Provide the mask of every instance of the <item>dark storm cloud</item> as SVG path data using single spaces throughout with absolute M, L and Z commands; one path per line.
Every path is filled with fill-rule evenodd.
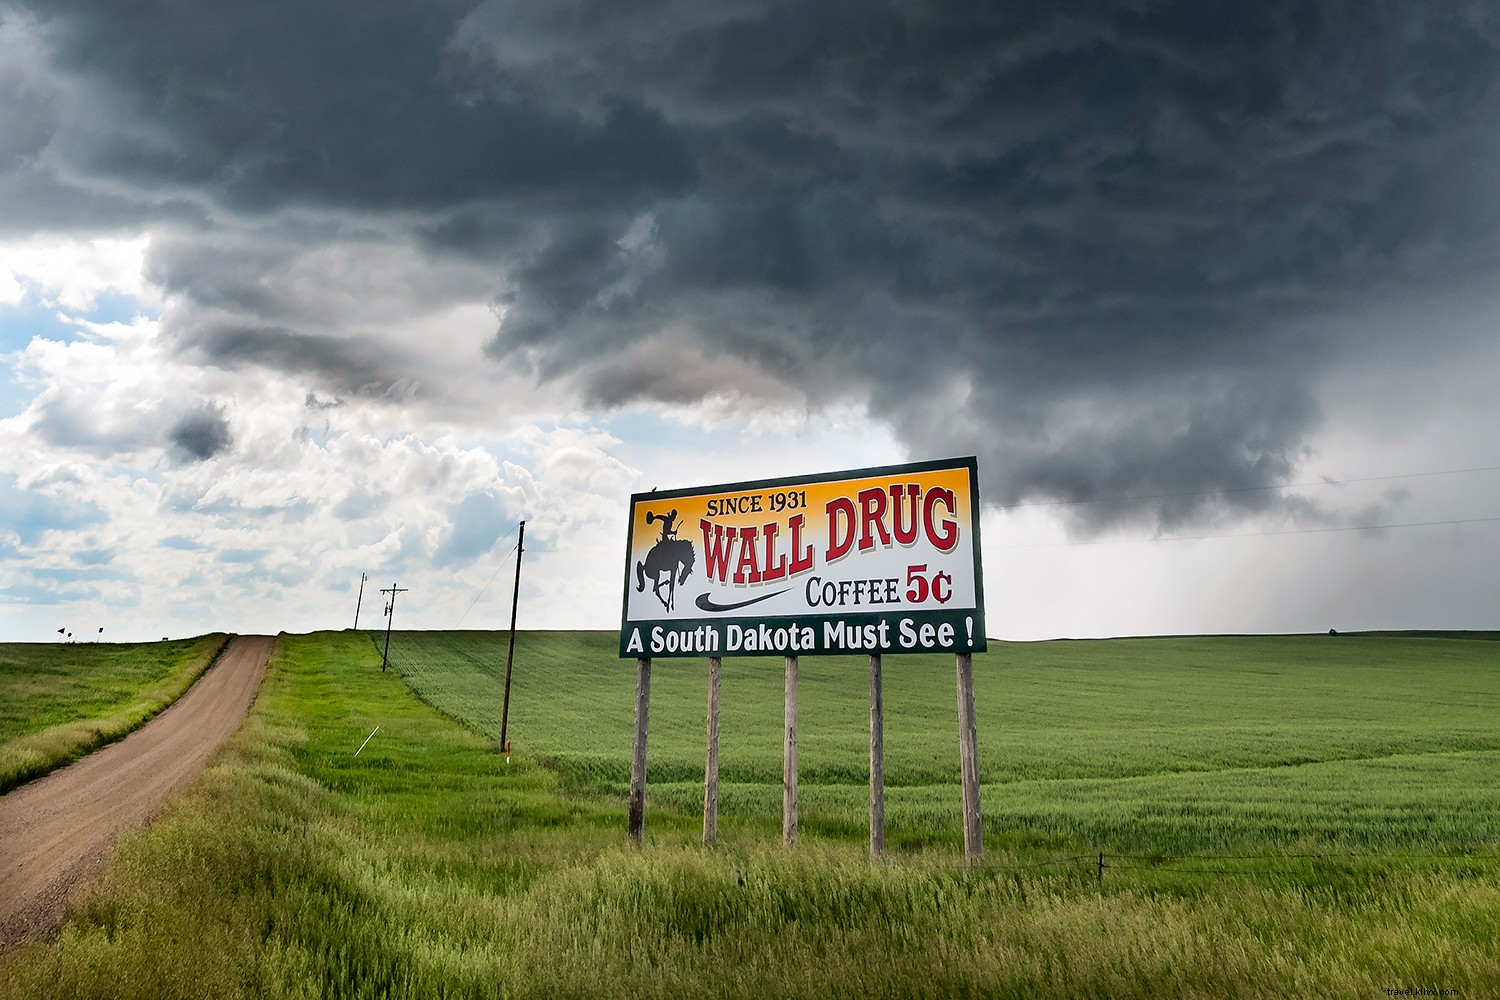
M 54 158 L 55 145 L 67 131 L 70 97 L 68 88 L 46 67 L 45 56 L 47 35 L 39 21 L 0 1 L 0 207 L 0 236 L 25 235 L 38 231 L 78 230 L 97 234 L 101 229 L 139 227 L 153 220 L 178 219 L 191 222 L 202 217 L 200 209 L 176 197 L 141 199 L 107 185 L 81 183 L 68 164 Z
M 494 280 L 478 285 L 476 265 L 426 261 L 412 246 L 361 227 L 323 221 L 245 226 L 225 225 L 208 233 L 176 232 L 153 239 L 146 261 L 146 276 L 179 301 L 163 315 L 162 328 L 181 356 L 231 370 L 256 366 L 303 376 L 334 400 L 325 402 L 316 392 L 308 394 L 309 406 L 335 406 L 342 395 L 404 399 L 428 345 L 396 343 L 370 334 L 384 325 L 407 321 L 438 305 L 485 297 Z
M 55 64 L 100 87 L 100 120 L 71 156 L 80 167 L 152 191 L 201 190 L 244 212 L 292 204 L 393 208 L 445 206 L 490 196 L 610 200 L 654 195 L 682 187 L 691 166 L 677 136 L 640 104 L 613 104 L 588 123 L 521 103 L 492 100 L 448 42 L 468 3 L 371 1 L 366 3 L 28 4 L 47 24 Z
M 118 4 L 29 3 L 52 66 L 90 89 L 94 117 L 42 108 L 13 142 L 16 153 L 163 203 L 192 195 L 242 220 L 321 211 L 335 240 L 375 218 L 434 259 L 487 260 L 501 323 L 489 354 L 602 405 L 688 400 L 738 391 L 750 404 L 791 391 L 815 403 L 864 404 L 917 454 L 977 452 L 991 501 L 1239 491 L 1164 499 L 1146 519 L 1162 527 L 1292 504 L 1247 488 L 1290 480 L 1320 423 L 1319 380 L 1345 353 L 1382 347 L 1324 334 L 1322 323 L 1370 300 L 1494 270 L 1500 208 L 1500 20 L 1492 3 L 1123 3 L 1114 5 L 632 2 Z M 322 332 L 331 319 L 296 294 L 271 242 L 225 249 L 219 232 L 183 225 L 178 246 L 153 250 L 154 273 L 186 303 L 166 321 L 179 343 L 213 361 L 312 373 L 336 389 L 388 383 L 399 373 L 387 350 Z M 1089 507 L 1094 527 L 1127 519 L 1119 507 Z
M 167 436 L 169 442 L 180 454 L 193 461 L 205 461 L 229 449 L 233 443 L 233 435 L 223 408 L 213 404 L 206 404 L 182 416 L 168 429 Z
M 1160 526 L 1277 506 L 1298 514 L 1306 504 L 1246 487 L 1289 481 L 1321 419 L 1316 381 L 1342 346 L 1311 335 L 1316 322 L 1372 295 L 1493 270 L 1497 255 L 1497 23 L 1491 6 L 1416 11 L 1395 5 L 1137 5 L 1079 14 L 1025 7 L 900 10 L 787 4 L 665 18 L 565 47 L 571 8 L 528 22 L 554 43 L 527 46 L 504 34 L 515 5 L 491 3 L 471 19 L 469 42 L 530 69 L 533 92 L 582 109 L 600 93 L 633 93 L 695 136 L 703 180 L 691 194 L 652 206 L 648 239 L 634 246 L 572 226 L 523 266 L 494 349 L 499 357 L 525 356 L 547 374 L 571 366 L 596 400 L 615 401 L 640 375 L 627 363 L 617 373 L 584 360 L 661 328 L 692 328 L 706 349 L 745 358 L 814 397 L 853 396 L 887 419 L 915 452 L 977 451 L 995 501 L 1237 491 L 1164 499 L 1147 518 Z M 1104 505 L 1077 512 L 1095 525 L 1142 517 L 1138 509 Z
M 212 325 L 190 330 L 181 340 L 185 348 L 209 363 L 231 368 L 254 364 L 282 371 L 320 375 L 349 390 L 372 394 L 383 393 L 402 377 L 390 371 L 376 351 L 362 351 L 359 343 L 333 337 L 303 334 L 282 328 Z
M 34 162 L 49 142 L 56 127 L 57 114 L 54 93 L 15 57 L 22 55 L 26 40 L 21 29 L 0 26 L 0 54 L 5 57 L 0 63 L 0 172 L 9 173 Z

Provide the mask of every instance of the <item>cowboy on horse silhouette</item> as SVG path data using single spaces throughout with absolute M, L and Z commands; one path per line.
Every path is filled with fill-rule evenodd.
M 637 562 L 637 592 L 644 592 L 647 577 L 651 577 L 653 593 L 669 612 L 675 608 L 675 586 L 687 579 L 694 565 L 694 552 L 690 541 L 675 537 L 678 512 L 675 508 L 663 516 L 649 511 L 645 517 L 648 525 L 660 520 L 662 525 L 660 538 L 647 553 L 645 560 Z M 668 591 L 664 597 L 661 589 L 665 586 Z
M 678 517 L 678 512 L 675 508 L 666 515 L 658 515 L 648 512 L 647 517 L 647 525 L 659 520 L 662 524 L 662 532 L 659 544 L 676 538 L 676 521 Z

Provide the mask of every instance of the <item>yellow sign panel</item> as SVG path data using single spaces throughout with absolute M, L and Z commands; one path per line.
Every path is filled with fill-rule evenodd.
M 874 652 L 971 652 L 985 649 L 976 461 L 970 458 L 776 480 L 759 481 L 632 496 L 619 655 L 639 657 Z

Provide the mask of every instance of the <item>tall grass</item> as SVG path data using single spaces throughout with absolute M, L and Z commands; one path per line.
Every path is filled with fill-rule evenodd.
M 212 634 L 190 639 L 152 643 L 0 644 L 0 793 L 79 758 L 130 733 L 177 700 L 208 667 L 229 640 L 225 634 Z
M 726 831 L 720 849 L 703 852 L 692 817 L 659 816 L 642 851 L 623 847 L 624 809 L 618 799 L 564 791 L 559 777 L 522 753 L 508 767 L 485 739 L 423 707 L 358 636 L 284 637 L 252 716 L 211 769 L 148 830 L 126 840 L 110 870 L 75 904 L 57 941 L 0 957 L 0 997 L 896 997 L 1250 997 L 1269 992 L 1363 997 L 1402 988 L 1458 989 L 1470 997 L 1500 992 L 1500 889 L 1493 857 L 1463 863 L 1320 859 L 1296 871 L 1189 877 L 1119 868 L 1098 884 L 1092 867 L 1074 864 L 1021 868 L 1035 857 L 997 848 L 985 869 L 965 870 L 947 849 L 910 851 L 897 864 L 870 861 L 859 843 L 814 837 L 791 853 L 774 846 L 753 817 Z

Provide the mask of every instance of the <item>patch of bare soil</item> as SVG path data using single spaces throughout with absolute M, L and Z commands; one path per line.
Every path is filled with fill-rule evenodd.
M 215 750 L 236 731 L 254 700 L 275 640 L 270 636 L 236 636 L 204 675 L 174 704 L 137 731 L 75 763 L 0 796 L 0 952 L 28 937 L 42 937 L 58 926 L 69 894 L 104 863 L 121 834 L 150 820 L 170 792 L 194 780 Z

